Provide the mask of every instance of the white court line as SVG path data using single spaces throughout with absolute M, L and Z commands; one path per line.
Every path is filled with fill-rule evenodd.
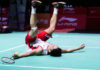
M 0 65 L 0 66 L 9 67 L 13 67 L 26 68 L 31 68 L 35 69 L 33 68 L 40 69 L 50 69 L 63 70 L 93 70 L 91 69 L 84 69 L 72 68 L 64 68 L 52 67 L 45 67 L 33 66 L 27 66 L 15 65 Z
M 13 48 L 11 48 L 1 51 L 0 52 L 1 53 L 9 51 L 15 49 L 25 46 L 25 44 L 21 44 L 21 45 L 16 46 Z

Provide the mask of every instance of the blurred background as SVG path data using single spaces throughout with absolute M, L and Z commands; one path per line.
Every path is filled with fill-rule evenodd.
M 52 10 L 53 8 L 51 4 L 52 2 L 57 1 L 65 1 L 66 3 L 66 4 L 63 9 L 62 7 L 59 11 L 58 20 L 56 28 L 56 32 L 70 32 L 72 31 L 79 32 L 77 31 L 82 32 L 99 32 L 100 34 L 100 1 L 98 0 L 41 0 L 43 3 L 43 5 L 38 8 L 37 11 L 37 19 L 38 17 L 37 23 L 40 31 L 41 30 L 47 28 L 49 26 L 49 22 L 52 14 Z M 28 31 L 30 28 L 30 24 L 29 26 L 30 20 L 31 4 L 31 0 L 0 0 L 0 33 L 6 33 L 16 31 Z

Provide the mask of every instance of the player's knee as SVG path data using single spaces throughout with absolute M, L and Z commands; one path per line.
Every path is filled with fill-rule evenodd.
M 52 27 L 51 30 L 54 31 L 55 29 L 55 27 Z
M 55 30 L 55 28 L 53 27 L 49 27 L 49 31 L 54 32 Z

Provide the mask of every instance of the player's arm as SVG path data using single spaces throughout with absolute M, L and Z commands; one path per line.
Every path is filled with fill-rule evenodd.
M 85 44 L 80 45 L 78 48 L 72 49 L 62 49 L 62 53 L 69 53 L 82 49 L 85 47 Z
M 18 55 L 19 58 L 23 57 L 32 56 L 30 55 L 35 55 L 39 54 L 39 51 L 35 50 L 33 50 L 31 51 L 25 52 Z
M 23 58 L 21 57 L 26 57 L 34 55 L 41 55 L 41 54 L 43 50 L 40 46 L 38 49 L 35 49 L 30 51 L 24 52 L 20 54 L 17 54 L 15 53 L 12 55 L 14 59 Z

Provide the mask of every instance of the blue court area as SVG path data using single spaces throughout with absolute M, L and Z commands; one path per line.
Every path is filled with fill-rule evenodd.
M 52 38 L 47 41 L 58 45 L 62 48 L 75 48 L 79 46 L 83 43 L 87 44 L 85 45 L 87 46 L 83 49 L 72 53 L 67 53 L 62 55 L 62 57 L 52 57 L 48 55 L 40 56 L 32 56 L 19 59 L 15 60 L 15 64 L 5 64 L 0 61 L 0 70 L 100 70 L 100 34 L 95 34 L 89 33 L 91 34 L 85 33 L 54 33 Z M 19 53 L 24 52 L 27 50 L 27 46 L 25 44 L 25 37 L 27 33 L 28 32 L 15 32 L 11 33 L 5 34 L 0 34 L 0 58 L 5 56 L 7 57 L 11 57 L 11 56 L 14 52 L 18 51 Z

